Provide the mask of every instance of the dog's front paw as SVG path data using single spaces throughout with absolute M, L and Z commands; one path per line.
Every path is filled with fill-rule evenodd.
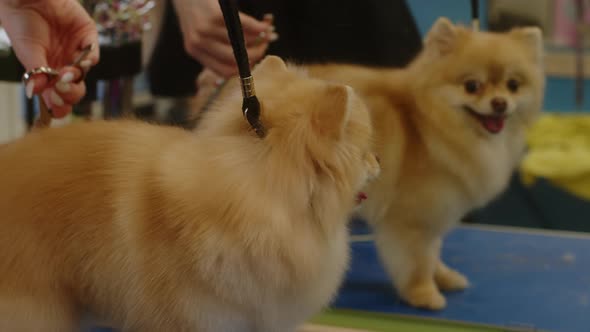
M 469 287 L 469 281 L 464 275 L 457 271 L 446 266 L 441 262 L 437 268 L 435 274 L 435 281 L 441 291 L 455 291 L 462 290 Z
M 402 293 L 402 297 L 411 305 L 415 307 L 433 310 L 439 310 L 443 309 L 446 305 L 446 300 L 432 281 L 428 283 L 420 284 L 409 288 Z

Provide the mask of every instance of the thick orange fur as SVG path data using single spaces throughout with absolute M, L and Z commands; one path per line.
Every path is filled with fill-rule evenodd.
M 262 120 L 269 133 L 262 141 L 249 129 L 241 114 L 239 90 L 222 101 L 204 118 L 201 134 L 130 121 L 85 123 L 37 131 L 0 149 L 0 276 L 0 330 L 16 332 L 54 332 L 77 331 L 82 316 L 88 313 L 126 331 L 289 331 L 327 304 L 335 293 L 348 262 L 346 221 L 355 204 L 355 193 L 379 170 L 371 150 L 371 132 L 369 114 L 349 87 L 311 79 L 286 67 L 279 58 L 269 57 L 254 70 L 262 111 Z
M 318 65 L 309 67 L 309 75 L 353 86 L 368 105 L 375 131 L 376 148 L 383 170 L 378 180 L 369 186 L 368 193 L 371 198 L 363 207 L 362 213 L 374 226 L 379 253 L 401 296 L 412 305 L 432 309 L 442 309 L 447 303 L 439 290 L 458 290 L 469 286 L 464 276 L 445 265 L 440 259 L 441 242 L 445 234 L 470 210 L 483 206 L 504 190 L 523 152 L 525 130 L 533 122 L 540 111 L 543 97 L 544 79 L 542 68 L 542 37 L 538 28 L 521 28 L 503 34 L 472 31 L 456 26 L 444 18 L 437 21 L 427 36 L 424 50 L 407 68 L 399 70 L 377 69 L 343 65 Z M 499 96 L 507 100 L 505 127 L 497 134 L 489 133 L 477 119 L 465 110 L 465 104 L 484 116 L 492 113 L 491 99 Z M 465 82 L 473 77 L 483 83 L 477 94 L 466 93 Z M 507 82 L 512 77 L 521 84 L 516 92 L 508 91 Z

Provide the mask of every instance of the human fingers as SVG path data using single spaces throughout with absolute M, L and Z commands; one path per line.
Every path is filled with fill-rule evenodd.
M 42 96 L 46 104 L 51 111 L 53 116 L 57 118 L 62 118 L 71 112 L 73 105 L 78 103 L 82 99 L 86 92 L 86 87 L 84 81 L 82 80 L 83 74 L 81 68 L 70 66 L 61 69 L 58 76 L 53 82 L 52 86 L 43 91 Z
M 227 78 L 237 74 L 237 67 L 236 63 L 228 64 L 220 61 L 216 58 L 210 54 L 205 51 L 199 53 L 199 57 L 197 58 L 202 65 L 206 68 L 210 69 L 218 75 L 219 75 L 223 78 Z
M 269 42 L 264 42 L 247 48 L 248 57 L 251 65 L 257 63 L 264 57 L 269 46 Z
M 259 20 L 253 17 L 243 13 L 239 13 L 239 15 L 244 35 L 255 36 L 259 35 L 262 32 L 268 32 L 272 25 L 268 20 Z
M 196 45 L 192 45 L 192 47 L 188 52 L 198 59 L 201 53 L 206 53 L 213 57 L 218 61 L 230 65 L 235 65 L 235 60 L 231 44 L 220 41 L 216 39 L 211 39 L 207 38 L 202 40 L 202 42 Z
M 71 71 L 67 71 L 54 85 L 54 89 L 57 95 L 67 104 L 76 104 L 82 99 L 86 92 L 86 88 L 85 83 L 74 76 Z

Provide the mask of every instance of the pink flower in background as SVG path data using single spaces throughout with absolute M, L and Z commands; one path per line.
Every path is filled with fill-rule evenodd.
M 577 21 L 576 6 L 577 0 L 554 0 L 554 33 L 553 40 L 557 45 L 564 46 L 575 47 L 577 38 L 576 19 Z M 590 1 L 586 0 L 583 0 L 584 10 L 584 23 L 590 24 Z

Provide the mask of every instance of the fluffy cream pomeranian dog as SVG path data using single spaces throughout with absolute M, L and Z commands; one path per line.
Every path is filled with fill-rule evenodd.
M 268 132 L 262 140 L 255 135 L 242 116 L 239 90 L 220 102 L 204 120 L 201 134 L 131 121 L 93 122 L 39 130 L 0 148 L 0 330 L 15 332 L 54 332 L 77 331 L 86 312 L 124 331 L 154 331 L 265 332 L 290 331 L 330 302 L 340 283 L 349 259 L 346 223 L 360 189 L 380 171 L 373 153 L 369 113 L 349 86 L 312 79 L 288 67 L 277 57 L 268 57 L 253 70 L 262 107 L 261 120 Z
M 307 68 L 312 76 L 352 86 L 368 106 L 375 132 L 376 151 L 381 158 L 383 170 L 379 179 L 369 186 L 368 193 L 371 200 L 362 206 L 362 214 L 374 227 L 379 254 L 401 297 L 414 306 L 440 310 L 447 304 L 440 290 L 460 290 L 468 286 L 468 279 L 443 263 L 440 258 L 441 243 L 444 236 L 469 211 L 487 204 L 507 187 L 508 182 L 523 153 L 525 145 L 525 131 L 537 117 L 542 107 L 544 87 L 542 34 L 539 28 L 517 28 L 505 33 L 476 32 L 453 24 L 443 17 L 436 22 L 427 35 L 423 50 L 406 69 L 381 69 L 342 65 L 318 65 Z

